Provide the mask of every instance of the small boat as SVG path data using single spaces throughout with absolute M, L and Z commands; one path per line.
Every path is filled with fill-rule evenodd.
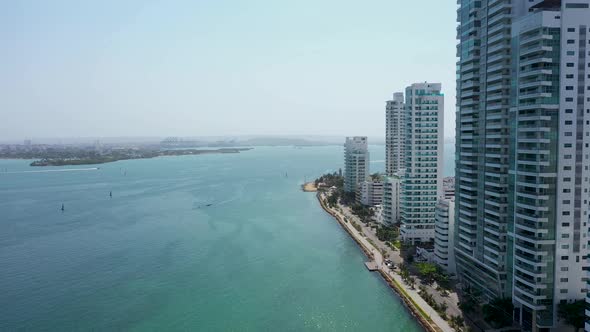
M 65 207 L 63 203 L 62 202 L 61 210 L 62 212 L 65 211 Z
M 213 204 L 206 204 L 207 207 L 211 206 Z
M 112 192 L 111 190 L 109 194 L 110 198 L 112 198 Z

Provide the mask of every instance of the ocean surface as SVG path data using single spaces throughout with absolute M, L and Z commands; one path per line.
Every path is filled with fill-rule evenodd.
M 313 193 L 303 193 L 298 185 L 325 172 L 338 170 L 342 163 L 342 146 L 299 148 L 290 147 L 260 147 L 238 154 L 199 155 L 123 161 L 101 165 L 33 168 L 24 160 L 0 160 L 0 197 L 0 330 L 71 331 L 103 330 L 160 331 L 421 331 L 403 304 L 377 274 L 368 272 L 363 265 L 365 257 L 356 245 L 332 218 L 321 209 Z M 383 146 L 371 146 L 371 171 L 383 171 Z M 452 175 L 452 165 L 445 168 L 445 175 Z

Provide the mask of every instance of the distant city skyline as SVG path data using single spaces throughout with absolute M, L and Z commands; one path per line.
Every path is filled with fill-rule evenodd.
M 266 1 L 239 2 L 235 1 L 201 2 L 157 1 L 105 1 L 93 3 L 68 1 L 5 3 L 0 12 L 0 36 L 4 40 L 3 59 L 0 63 L 0 141 L 31 139 L 42 137 L 132 137 L 270 135 L 309 135 L 381 137 L 384 132 L 384 105 L 394 92 L 401 91 L 408 82 L 434 81 L 442 83 L 446 94 L 445 137 L 454 137 L 455 113 L 455 23 L 456 7 L 454 3 L 434 1 L 428 3 L 393 1 L 378 1 L 362 5 L 353 2 L 315 1 L 282 2 Z

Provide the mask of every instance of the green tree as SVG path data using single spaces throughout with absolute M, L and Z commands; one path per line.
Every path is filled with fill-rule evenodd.
M 334 207 L 337 205 L 339 198 L 339 196 L 337 192 L 333 192 L 327 199 L 327 203 L 330 207 Z
M 439 307 L 439 311 L 443 313 L 446 313 L 446 311 L 448 308 L 448 307 L 447 303 L 443 301 L 443 302 L 440 303 Z
M 437 267 L 435 264 L 426 262 L 421 262 L 416 264 L 417 269 L 418 267 L 418 272 L 423 278 L 426 282 L 430 283 L 434 280 L 437 275 L 438 272 Z
M 454 329 L 458 331 L 462 329 L 464 325 L 464 321 L 462 317 L 458 315 L 451 315 L 450 320 L 450 324 Z
M 415 289 L 416 279 L 413 277 L 409 277 L 408 279 L 408 283 L 411 288 L 414 289 Z
M 495 298 L 495 299 L 486 304 L 482 308 L 483 315 L 485 321 L 489 323 L 496 328 L 500 328 L 512 325 L 513 321 L 513 306 L 511 298 Z
M 380 181 L 382 178 L 380 174 L 378 173 L 375 173 L 371 174 L 371 179 L 374 181 Z
M 568 324 L 574 327 L 577 331 L 582 328 L 584 328 L 585 318 L 585 300 L 580 300 L 570 303 L 560 303 L 558 307 L 558 316 L 562 319 Z
M 399 231 L 396 228 L 390 227 L 381 227 L 377 229 L 376 234 L 379 240 L 384 241 L 396 241 L 399 235 Z

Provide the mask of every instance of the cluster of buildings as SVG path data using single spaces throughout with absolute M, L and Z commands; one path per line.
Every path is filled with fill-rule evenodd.
M 345 145 L 345 169 L 344 173 L 345 191 L 355 192 L 359 203 L 376 207 L 381 213 L 379 220 L 388 225 L 400 224 L 400 233 L 403 241 L 415 244 L 426 243 L 433 244 L 435 232 L 435 222 L 437 202 L 444 196 L 442 172 L 443 168 L 444 118 L 444 96 L 441 90 L 441 84 L 424 82 L 410 85 L 402 92 L 394 93 L 392 100 L 386 102 L 386 176 L 377 178 L 369 176 L 369 155 L 366 137 L 347 137 Z
M 498 298 L 511 298 L 514 305 L 513 317 L 524 331 L 557 331 L 563 328 L 557 314 L 559 304 L 584 299 L 590 304 L 589 286 L 590 158 L 590 0 L 459 0 L 457 36 L 456 162 L 455 179 L 442 179 L 442 168 L 444 99 L 439 83 L 417 83 L 394 95 L 386 104 L 386 178 L 382 180 L 382 198 L 362 201 L 371 204 L 381 203 L 382 221 L 387 224 L 399 224 L 402 240 L 415 244 L 427 242 L 434 243 L 434 261 L 456 275 L 462 287 L 477 290 L 483 302 Z M 356 177 L 346 175 L 347 189 L 370 193 L 371 185 L 366 185 L 368 170 L 366 138 L 350 138 L 364 142 L 355 153 L 363 155 L 357 165 L 366 165 L 365 171 L 356 171 Z M 590 310 L 586 310 L 586 330 L 590 332 Z

